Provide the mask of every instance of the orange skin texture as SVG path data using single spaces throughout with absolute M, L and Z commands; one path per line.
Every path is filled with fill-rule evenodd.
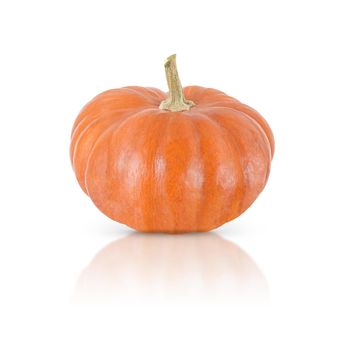
M 209 231 L 237 217 L 251 205 L 263 189 L 267 181 L 274 151 L 274 139 L 270 128 L 264 118 L 253 109 L 218 90 L 196 86 L 184 87 L 185 98 L 196 103 L 189 111 L 175 112 L 160 109 L 159 105 L 168 95 L 156 88 L 128 87 L 106 91 L 98 95 L 83 108 L 73 126 L 70 152 L 72 164 L 79 184 L 100 210 L 110 218 L 142 232 L 165 232 L 172 233 Z

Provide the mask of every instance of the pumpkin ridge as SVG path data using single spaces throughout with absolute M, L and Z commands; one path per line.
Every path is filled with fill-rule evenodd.
M 122 126 L 128 121 L 142 114 L 146 114 L 146 111 L 148 114 L 148 111 L 153 109 L 154 108 L 150 108 L 146 109 L 142 109 L 134 113 L 134 111 L 124 116 L 123 120 L 119 124 L 115 125 L 111 125 L 98 136 L 94 144 L 89 153 L 88 157 L 86 164 L 84 179 L 85 186 L 87 194 L 89 195 L 88 189 L 86 185 L 86 175 L 88 171 L 89 163 L 90 159 L 93 154 L 94 150 L 99 142 L 107 135 L 110 131 L 114 127 L 115 130 L 112 130 L 112 132 L 115 132 L 118 128 Z
M 145 219 L 142 206 L 142 202 L 147 199 L 143 192 L 140 196 L 142 181 L 137 181 L 137 191 L 132 193 L 137 195 L 129 200 L 127 193 L 127 183 L 122 180 L 122 176 L 127 174 L 129 164 L 119 172 L 119 168 L 114 168 L 120 162 L 120 157 L 124 158 L 128 153 L 120 154 L 122 147 L 120 148 L 118 142 L 120 135 L 124 146 L 127 139 L 121 136 L 123 131 L 119 128 L 127 129 L 129 134 L 138 146 L 137 147 L 138 151 L 143 149 L 142 145 L 139 146 L 139 138 L 133 133 L 135 131 L 140 134 L 146 142 L 146 133 L 143 132 L 143 127 L 149 128 L 147 118 L 150 117 L 153 121 L 162 119 L 156 118 L 156 111 L 152 115 L 148 113 L 140 113 L 130 117 L 125 121 L 119 127 L 115 128 L 101 139 L 98 142 L 95 146 L 94 153 L 90 155 L 88 167 L 86 174 L 86 184 L 90 196 L 95 205 L 105 214 L 112 219 L 118 221 L 138 230 L 145 227 Z M 94 185 L 95 178 L 93 173 L 100 163 L 100 157 L 105 157 L 103 161 L 103 173 L 101 185 L 104 189 L 103 196 L 98 195 L 98 189 Z M 126 218 L 124 212 L 115 212 L 115 197 L 122 201 L 124 206 L 135 209 L 130 210 Z M 137 119 L 141 120 L 141 125 L 135 123 L 131 120 Z M 141 163 L 144 164 L 145 157 L 141 154 Z M 132 141 L 130 145 L 128 151 L 134 149 Z M 93 191 L 90 190 L 90 184 L 93 185 Z M 124 125 L 129 122 L 131 126 Z M 138 170 L 133 167 L 133 172 Z M 116 186 L 113 191 L 111 186 Z M 146 167 L 141 169 L 146 171 Z M 93 166 L 90 167 L 92 161 Z M 92 170 L 92 175 L 89 171 Z M 132 127 L 135 126 L 136 130 Z
M 178 135 L 172 132 L 177 126 L 178 119 L 176 119 L 181 113 L 175 112 L 170 114 L 170 119 L 168 123 L 166 138 L 163 143 L 162 153 L 165 160 L 168 170 L 165 172 L 163 180 L 163 188 L 167 198 L 166 205 L 171 216 L 172 220 L 172 224 L 169 230 L 167 231 L 175 233 L 180 231 L 180 217 L 179 218 L 176 210 L 175 209 L 179 206 L 175 203 L 177 198 L 175 196 L 173 200 L 173 189 L 171 185 L 172 183 L 171 181 L 173 177 L 176 178 L 178 174 L 177 173 L 175 177 L 175 164 L 172 168 L 173 157 L 172 153 L 172 149 L 173 145 L 177 144 L 177 140 L 173 141 L 173 135 Z M 177 183 L 174 187 L 174 193 L 177 194 L 175 190 L 181 185 Z M 176 158 L 174 158 L 177 163 L 178 160 L 177 156 L 179 155 L 175 154 Z M 189 123 L 189 120 L 185 118 L 185 122 Z M 176 149 L 173 153 L 177 153 Z
M 192 99 L 194 99 L 197 106 L 199 103 L 199 99 L 201 95 L 205 93 L 205 91 L 207 88 L 196 85 L 192 85 L 194 86 L 187 86 L 183 88 L 184 93 L 186 98 L 194 100 Z M 186 90 L 189 90 L 189 92 L 186 96 Z M 192 89 L 195 94 L 192 97 Z M 201 90 L 199 91 L 195 91 L 199 89 Z
M 211 88 L 204 87 L 205 90 L 200 94 L 198 98 L 199 98 L 200 103 L 204 103 L 203 104 L 205 103 L 201 101 L 201 99 L 205 99 L 203 98 L 212 94 L 212 93 L 216 94 L 214 96 L 215 98 L 228 97 L 225 93 L 219 90 Z
M 125 86 L 127 87 L 123 87 L 123 89 L 134 93 L 138 96 L 139 96 L 145 99 L 149 103 L 151 107 L 157 107 L 157 103 L 158 105 L 161 101 L 161 100 L 157 98 L 157 96 L 152 93 L 152 89 L 156 89 L 154 88 L 143 87 L 135 86 Z
M 202 88 L 206 90 L 202 92 L 199 96 L 197 102 L 201 108 L 210 107 L 215 104 L 216 105 L 217 105 L 222 102 L 226 101 L 232 104 L 238 104 L 241 102 L 240 101 L 233 97 L 227 95 L 227 94 L 220 90 L 212 88 Z
M 92 118 L 91 119 L 91 121 L 95 121 L 94 120 L 99 118 L 100 117 L 104 114 L 108 114 L 110 112 L 114 112 L 119 110 L 122 111 L 122 110 L 126 111 L 131 110 L 131 108 L 121 109 L 117 109 L 117 108 L 114 110 L 109 110 L 105 111 L 105 110 L 99 112 L 95 114 L 86 114 L 81 120 L 75 127 L 73 130 L 71 137 L 71 139 L 75 138 L 77 132 L 78 133 L 80 130 L 82 123 L 86 121 L 86 119 Z M 89 123 L 85 124 L 88 125 L 88 124 Z M 83 127 L 82 130 L 84 129 Z
M 198 231 L 197 216 L 200 211 L 200 200 L 196 199 L 198 192 L 200 199 L 203 195 L 202 191 L 203 187 L 204 174 L 201 171 L 196 178 L 197 170 L 197 164 L 199 167 L 202 163 L 200 160 L 200 145 L 196 138 L 199 134 L 194 119 L 189 111 L 187 111 L 174 116 L 173 119 L 174 123 L 179 120 L 182 124 L 173 126 L 176 131 L 171 135 L 176 135 L 179 129 L 179 134 L 184 140 L 174 141 L 180 144 L 180 142 L 186 152 L 184 156 L 180 155 L 180 158 L 183 157 L 183 162 L 181 162 L 180 172 L 177 172 L 178 184 L 176 187 L 181 188 L 182 194 L 179 203 L 170 203 L 170 208 L 175 214 L 175 224 L 173 232 L 179 233 L 187 231 L 187 228 L 183 227 L 182 223 L 185 217 L 186 223 L 186 227 L 190 227 L 190 231 Z M 172 210 L 179 206 L 179 211 Z M 185 210 L 185 206 L 187 206 L 188 210 Z M 171 156 L 171 163 L 173 163 L 172 158 Z M 177 213 L 181 211 L 181 215 Z M 202 175 L 203 180 L 200 179 Z
M 161 134 L 161 139 L 159 143 L 158 144 L 157 149 L 155 155 L 155 162 L 157 157 L 161 156 L 161 151 L 162 153 L 162 157 L 165 158 L 163 155 L 163 149 L 168 137 L 168 132 L 170 128 L 170 124 L 171 124 L 173 120 L 173 116 L 168 116 L 167 118 L 165 129 L 162 135 Z M 167 209 L 167 212 L 170 213 L 170 219 L 171 223 L 170 226 L 173 227 L 175 226 L 175 220 L 174 215 L 170 207 L 168 206 L 169 198 L 168 194 L 165 187 L 165 176 L 164 174 L 162 181 L 162 183 L 158 186 L 162 187 L 161 190 L 161 194 L 165 196 L 166 197 L 164 201 L 163 202 Z
M 244 173 L 244 168 L 242 164 L 242 156 L 240 148 L 239 143 L 235 142 L 229 135 L 230 134 L 229 130 L 219 123 L 213 117 L 208 114 L 201 114 L 217 127 L 220 131 L 223 136 L 224 134 L 224 141 L 229 148 L 229 152 L 237 162 L 239 166 L 237 172 L 241 172 L 242 176 L 240 176 L 242 183 L 236 186 L 231 195 L 235 195 L 239 187 L 241 188 L 241 193 L 240 198 L 236 207 L 235 212 L 231 214 L 231 218 L 238 216 L 241 211 L 242 207 L 242 201 L 245 196 L 246 190 L 247 189 L 246 184 Z M 222 216 L 226 214 L 221 210 L 221 216 L 218 221 L 222 221 Z M 232 197 L 232 204 L 234 199 Z
M 151 93 L 155 96 L 157 102 L 157 97 L 158 99 L 159 104 L 163 98 L 164 99 L 166 96 L 166 94 L 161 90 L 154 87 L 146 87 L 147 91 Z
M 86 186 L 85 176 L 88 165 L 90 154 L 93 150 L 95 146 L 95 145 L 99 139 L 103 134 L 108 132 L 112 127 L 117 127 L 117 125 L 115 125 L 115 122 L 112 122 L 109 126 L 98 135 L 97 136 L 93 142 L 93 144 L 90 149 L 86 157 L 84 168 L 82 171 L 83 176 L 81 176 L 83 180 L 83 187 L 82 187 L 87 194 L 88 194 L 88 192 Z M 125 118 L 126 120 L 129 115 L 130 114 L 127 114 L 120 118 L 119 122 L 123 121 Z M 75 154 L 77 150 L 76 143 L 75 145 L 74 160 L 74 166 L 75 164 Z
M 76 135 L 77 137 L 73 138 L 71 146 L 73 147 L 72 152 L 72 163 L 74 171 L 76 168 L 76 162 L 78 147 L 86 132 L 91 130 L 90 128 L 98 124 L 105 116 L 104 111 L 97 119 L 93 120 L 88 124 L 86 124 L 84 129 L 83 130 L 80 135 Z M 122 114 L 117 118 L 114 117 L 116 116 L 110 116 L 110 123 L 105 127 L 108 128 L 111 126 L 115 123 L 117 123 L 121 121 L 129 115 L 130 114 L 135 112 L 131 110 L 131 113 L 129 109 L 122 112 L 126 112 L 122 115 Z M 97 136 L 94 140 L 92 146 L 90 147 L 90 151 L 92 149 L 99 136 L 97 134 Z M 84 176 L 79 176 L 80 172 L 76 173 L 76 175 L 80 183 L 80 179 L 84 178 Z M 106 131 L 105 129 L 103 132 Z M 82 173 L 84 172 L 83 170 Z
M 227 96 L 220 96 L 219 100 L 215 101 L 210 101 L 202 102 L 202 107 L 205 108 L 210 108 L 221 107 L 232 108 L 232 109 L 236 106 L 240 104 L 241 103 L 237 100 L 233 100 L 231 97 Z M 228 105 L 223 105 L 226 103 L 228 103 Z
M 105 111 L 101 112 L 96 115 L 96 118 L 91 119 L 89 123 L 87 123 L 79 130 L 75 130 L 79 132 L 76 136 L 76 132 L 72 138 L 71 142 L 71 146 L 72 150 L 71 157 L 74 164 L 75 152 L 76 154 L 76 148 L 80 140 L 90 128 L 91 127 L 95 125 L 101 121 L 101 119 L 110 117 L 110 123 L 115 122 L 119 119 L 124 118 L 123 111 L 126 115 L 128 111 L 132 111 L 130 109 L 126 109 L 121 111 L 119 112 L 121 112 L 119 116 L 113 115 L 108 115 L 109 113 Z M 111 119 L 115 118 L 115 120 Z
M 92 100 L 87 103 L 79 113 L 77 118 L 73 126 L 73 132 L 79 123 L 83 120 L 89 116 L 94 114 L 93 110 L 96 104 L 100 107 L 98 108 L 104 107 L 102 110 L 106 112 L 110 110 L 117 109 L 122 109 L 143 108 L 143 107 L 147 108 L 154 107 L 156 104 L 149 100 L 148 96 L 145 96 L 139 92 L 132 89 L 132 88 L 122 87 L 124 88 L 106 90 L 93 98 Z M 136 105 L 125 108 L 121 106 L 115 106 L 111 108 L 109 105 L 114 102 L 118 99 L 124 99 L 125 97 L 129 98 L 132 97 L 136 97 L 140 98 L 140 101 L 137 101 Z M 124 93 L 129 96 L 123 96 Z M 106 110 L 104 110 L 105 106 L 107 106 Z
M 272 159 L 271 143 L 267 135 L 267 134 L 261 124 L 251 116 L 245 112 L 242 111 L 237 108 L 234 107 L 236 106 L 231 107 L 225 106 L 214 106 L 208 108 L 220 110 L 222 109 L 226 109 L 230 111 L 232 111 L 237 114 L 243 115 L 246 119 L 250 121 L 251 124 L 256 125 L 256 126 L 258 130 L 263 136 L 267 141 L 267 143 L 269 147 L 270 158 Z
M 93 122 L 88 125 L 86 131 L 82 134 L 79 137 L 75 144 L 73 159 L 73 168 L 79 181 L 82 182 L 84 172 L 89 152 L 90 152 L 98 138 L 99 134 L 105 130 L 100 128 L 108 128 L 113 125 L 118 125 L 116 124 L 121 123 L 124 118 L 127 118 L 127 113 L 125 114 L 121 114 L 116 120 L 113 115 L 109 117 L 106 123 L 106 118 L 100 118 L 97 122 Z M 86 140 L 85 135 L 87 138 Z M 76 162 L 79 161 L 79 163 Z
M 267 122 L 262 116 L 261 114 L 251 107 L 243 103 L 239 103 L 241 104 L 236 107 L 242 108 L 240 107 L 245 108 L 250 110 L 249 112 L 255 113 L 257 116 L 262 122 L 261 124 L 259 120 L 258 120 L 251 114 L 246 111 L 238 109 L 239 112 L 244 113 L 250 118 L 254 120 L 261 127 L 264 132 L 265 133 L 270 145 L 271 155 L 271 160 L 272 160 L 274 153 L 274 138 L 273 133 L 270 127 Z
M 270 167 L 271 163 L 270 152 L 269 148 L 265 149 L 262 143 L 258 143 L 261 156 L 262 154 L 263 163 L 267 164 L 265 178 L 262 187 L 258 190 L 258 194 L 247 207 L 243 209 L 241 213 L 247 209 L 255 200 L 261 192 L 265 186 L 270 172 Z M 240 112 L 235 110 L 230 110 L 231 115 L 233 115 L 238 118 L 242 118 L 242 120 L 247 120 L 250 125 L 250 130 L 254 130 L 251 132 L 253 133 L 257 132 L 260 136 L 262 141 L 266 141 L 267 137 L 258 126 L 258 125 L 252 122 L 252 119 L 250 124 L 248 119 L 244 119 L 244 115 Z M 231 129 L 224 125 L 222 125 L 228 132 L 235 135 L 238 134 L 238 130 L 236 130 L 237 126 L 232 126 Z M 225 116 L 222 114 L 214 116 L 215 115 L 209 117 L 214 118 L 221 124 L 226 123 L 222 120 L 220 118 Z M 244 203 L 247 197 L 247 196 L 244 196 Z M 244 165 L 243 168 L 243 174 L 244 172 Z M 264 144 L 267 145 L 267 143 Z M 261 134 L 260 131 L 261 130 Z
M 240 113 L 250 120 L 251 120 L 252 124 L 256 126 L 258 128 L 259 132 L 263 137 L 263 138 L 267 140 L 268 150 L 267 161 L 268 159 L 268 169 L 264 186 L 265 186 L 270 173 L 270 167 L 272 159 L 272 146 L 268 136 L 261 124 L 256 120 L 250 116 L 246 113 L 242 111 L 236 110 L 239 114 Z
M 197 154 L 197 158 L 200 159 L 202 154 L 201 143 L 201 135 L 198 130 L 196 125 L 193 119 L 189 117 L 189 119 L 193 127 L 193 133 L 195 136 L 198 151 Z M 196 230 L 198 230 L 199 224 L 199 217 L 201 204 L 199 202 L 200 202 L 199 200 L 197 207 L 196 211 L 195 224 Z M 202 199 L 203 195 L 203 186 L 201 186 L 200 191 L 200 200 Z M 204 170 L 203 172 L 203 184 L 204 182 Z M 186 114 L 190 114 L 188 113 L 183 113 Z
M 110 89 L 102 92 L 97 95 L 90 100 L 79 112 L 72 129 L 72 133 L 73 133 L 76 127 L 83 119 L 89 115 L 90 115 L 91 111 L 90 112 L 91 107 L 95 107 L 95 103 L 102 104 L 106 104 L 109 102 L 110 98 L 114 99 L 114 96 L 110 96 L 111 94 L 113 95 L 117 92 L 118 92 L 123 89 L 121 88 L 117 88 L 119 89 Z
M 128 108 L 117 109 L 119 108 L 100 111 L 99 113 L 86 115 L 76 127 L 72 136 L 71 139 L 75 139 L 77 135 L 78 137 L 80 136 L 75 134 L 80 133 L 85 132 L 85 128 L 88 128 L 90 123 L 92 123 L 97 120 L 98 120 L 111 113 L 119 113 L 117 112 L 124 113 L 131 112 L 141 110 L 144 108 L 140 107 L 136 109 Z M 85 125 L 81 126 L 83 121 L 84 123 L 85 121 Z
M 147 122 L 146 127 L 148 129 L 143 131 L 143 142 L 146 146 L 146 154 L 142 156 L 147 169 L 148 176 L 143 176 L 148 181 L 143 181 L 139 191 L 140 191 L 142 200 L 140 205 L 143 219 L 143 226 L 146 227 L 146 230 L 150 230 L 154 227 L 159 226 L 155 223 L 158 219 L 154 214 L 157 210 L 158 201 L 157 200 L 158 192 L 156 187 L 158 187 L 158 182 L 155 176 L 156 166 L 155 162 L 159 144 L 160 144 L 163 139 L 163 133 L 159 132 L 159 129 L 163 130 L 167 129 L 168 120 L 161 118 L 156 118 L 156 114 L 154 114 L 154 119 L 151 123 Z M 154 140 L 151 152 L 148 152 L 150 148 L 148 144 L 150 139 Z
M 272 131 L 266 120 L 264 119 L 260 113 L 259 113 L 254 109 L 247 105 L 243 103 L 239 102 L 240 103 L 233 103 L 233 105 L 223 105 L 221 106 L 217 105 L 213 106 L 209 106 L 209 108 L 224 108 L 231 109 L 235 111 L 243 114 L 249 119 L 256 123 L 259 127 L 264 133 L 268 141 L 270 147 L 271 159 L 273 158 L 274 150 L 274 139 Z M 250 110 L 250 112 L 254 113 L 261 119 L 262 123 L 259 122 L 254 116 L 243 110 L 241 108 L 251 109 Z M 228 101 L 226 101 L 230 103 L 232 102 Z
M 116 139 L 118 142 L 119 130 L 124 127 L 125 129 L 132 130 L 130 138 L 128 135 L 128 145 L 132 145 L 133 151 L 136 144 L 138 146 L 139 140 L 139 136 L 135 133 L 141 131 L 143 140 L 146 140 L 147 134 L 142 132 L 146 129 L 150 129 L 149 122 L 144 119 L 150 117 L 149 113 L 138 113 L 138 115 L 135 115 L 128 118 L 118 127 L 113 130 L 110 136 L 107 140 L 109 147 L 107 148 L 112 150 Z M 143 178 L 142 180 L 139 185 L 138 190 L 139 197 L 133 203 L 129 203 L 125 197 L 125 201 L 134 206 L 139 211 L 137 212 L 130 213 L 127 215 L 127 219 L 122 220 L 125 224 L 131 227 L 140 229 L 139 227 L 135 227 L 134 222 L 135 220 L 139 222 L 140 220 L 142 227 L 146 226 L 146 221 L 147 219 L 144 212 L 143 202 L 144 196 L 142 195 L 143 187 Z M 111 168 L 111 164 L 114 166 L 119 163 L 120 158 L 124 155 L 111 151 L 108 159 L 113 159 L 113 163 L 109 160 L 107 163 L 107 172 L 106 179 L 117 180 L 117 173 Z M 132 123 L 132 119 L 137 119 L 139 118 L 142 122 L 142 128 L 137 127 L 135 130 L 126 125 L 128 123 Z M 146 163 L 146 159 L 142 154 L 140 158 L 144 164 Z M 127 188 L 127 184 L 121 182 L 121 187 Z M 119 216 L 117 217 L 122 217 L 122 212 Z M 147 166 L 144 170 L 148 171 Z M 128 162 L 128 170 L 130 165 Z M 141 169 L 137 169 L 137 173 Z M 137 147 L 138 151 L 141 148 Z M 138 215 L 137 219 L 134 218 Z M 143 173 L 143 177 L 146 175 Z M 139 218 L 140 215 L 141 221 Z M 117 141 L 116 146 L 117 148 Z
M 244 189 L 243 193 L 242 198 L 240 201 L 238 211 L 240 214 L 242 211 L 243 205 L 243 201 L 246 195 L 247 189 L 250 182 L 249 176 L 245 174 L 245 171 L 243 161 L 244 158 L 243 155 L 245 148 L 240 142 L 236 140 L 237 141 L 234 140 L 235 134 L 236 132 L 229 129 L 219 121 L 217 117 L 211 115 L 207 115 L 207 116 L 220 126 L 220 127 L 227 135 L 231 135 L 234 137 L 228 137 L 228 142 L 233 145 L 232 146 L 232 153 L 234 149 L 238 154 L 238 158 L 241 172 L 244 175 L 242 176 L 244 185 L 243 187 Z M 227 221 L 231 220 L 229 217 Z M 239 213 L 238 216 L 240 215 Z

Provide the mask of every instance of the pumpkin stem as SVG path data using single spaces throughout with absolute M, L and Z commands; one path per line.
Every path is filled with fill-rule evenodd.
M 176 62 L 176 56 L 175 54 L 168 57 L 165 63 L 165 69 L 168 86 L 169 90 L 167 99 L 162 101 L 159 107 L 161 109 L 168 110 L 174 112 L 189 110 L 191 107 L 195 105 L 194 102 L 185 99 L 182 87 L 177 69 Z

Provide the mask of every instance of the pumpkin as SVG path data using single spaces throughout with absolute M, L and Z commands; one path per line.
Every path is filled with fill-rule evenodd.
M 274 140 L 270 127 L 260 114 L 246 105 L 216 89 L 193 86 L 182 88 L 176 65 L 176 58 L 173 54 L 166 60 L 165 69 L 169 90 L 168 94 L 157 89 L 133 86 L 109 90 L 98 95 L 83 108 L 74 123 L 71 139 L 71 161 L 79 184 L 99 209 L 110 218 L 142 232 L 166 232 L 171 233 L 209 231 L 237 217 L 249 207 L 263 189 L 268 179 L 274 148 Z
M 262 272 L 250 256 L 234 243 L 215 234 L 209 233 L 178 235 L 167 235 L 163 234 L 149 235 L 138 233 L 134 233 L 110 243 L 100 251 L 96 255 L 88 265 L 81 273 L 75 287 L 73 298 L 75 302 L 87 302 L 94 301 L 101 302 L 130 300 L 134 303 L 138 299 L 160 300 L 164 297 L 184 298 L 191 301 L 214 298 L 236 302 L 245 301 L 245 302 L 262 301 L 268 297 L 268 289 L 267 282 Z

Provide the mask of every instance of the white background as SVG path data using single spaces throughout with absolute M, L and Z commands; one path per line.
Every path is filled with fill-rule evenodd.
M 1 1 L 0 10 L 1 181 L 0 264 L 1 273 L 0 348 L 5 349 L 323 349 L 347 349 L 348 277 L 347 171 L 348 133 L 348 51 L 347 47 L 348 13 L 346 1 L 240 1 L 217 0 L 213 1 L 133 1 L 14 1 Z M 68 151 L 72 124 L 82 106 L 98 93 L 106 89 L 128 85 L 153 86 L 166 90 L 163 62 L 171 53 L 177 53 L 178 65 L 183 85 L 200 85 L 220 89 L 257 109 L 269 122 L 275 135 L 276 151 L 269 181 L 263 193 L 249 210 L 239 218 L 209 234 L 202 236 L 202 240 L 220 240 L 217 248 L 211 251 L 208 245 L 200 246 L 198 236 L 180 236 L 176 241 L 166 236 L 156 236 L 149 240 L 110 220 L 98 211 L 80 189 L 72 171 Z M 83 271 L 98 253 L 103 264 L 86 270 L 88 282 L 82 296 L 76 293 L 78 281 Z M 113 284 L 112 299 L 103 297 L 109 290 L 89 290 L 95 278 L 102 284 Z M 104 255 L 103 248 L 112 243 L 111 258 Z M 115 280 L 106 272 L 105 268 L 115 272 Z M 169 253 L 160 255 L 152 245 Z M 170 252 L 177 249 L 177 260 Z M 211 277 L 203 279 L 209 269 Z

